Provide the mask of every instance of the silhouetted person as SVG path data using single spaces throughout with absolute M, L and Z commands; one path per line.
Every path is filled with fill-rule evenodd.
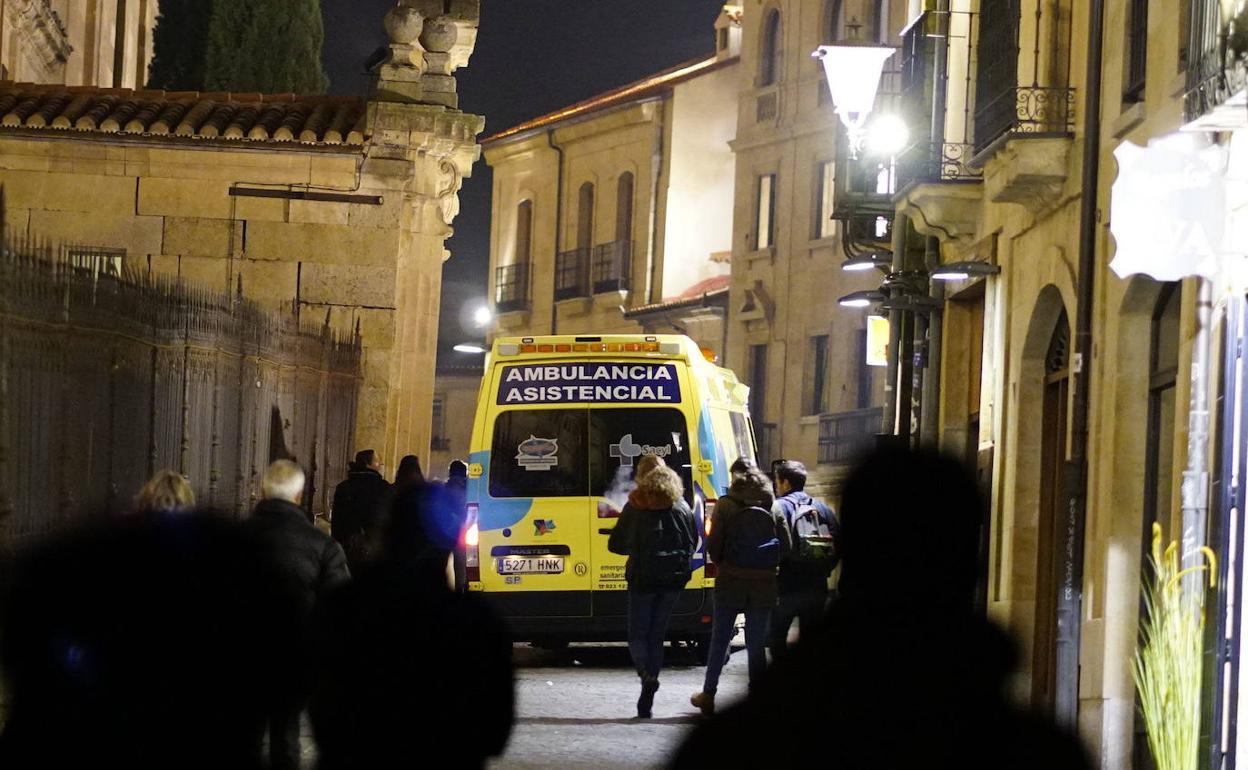
M 666 633 L 671 614 L 692 573 L 692 556 L 698 542 L 697 525 L 692 512 L 683 498 L 684 490 L 680 477 L 657 456 L 648 455 L 641 457 L 636 469 L 636 487 L 630 494 L 616 525 L 611 532 L 608 547 L 611 552 L 628 556 L 625 575 L 628 586 L 628 639 L 630 655 L 641 681 L 641 692 L 637 705 L 637 717 L 650 719 L 663 661 Z
M 188 510 L 178 515 L 144 514 L 96 521 L 31 548 L 20 559 L 0 623 L 4 633 L 0 654 L 11 708 L 0 744 L 0 766 L 6 769 L 66 767 L 183 768 L 259 768 L 264 715 L 275 698 L 273 672 L 298 646 L 288 605 L 279 601 L 276 566 L 257 549 L 240 523 Z
M 394 486 L 395 490 L 403 491 L 425 481 L 423 470 L 418 457 L 414 455 L 406 455 L 401 460 L 395 475 Z
M 392 488 L 382 475 L 383 465 L 373 449 L 359 451 L 349 466 L 348 478 L 336 486 L 332 505 L 331 534 L 345 551 L 352 571 L 357 572 L 369 560 L 370 552 L 376 548 L 379 535 L 376 530 L 392 494 Z
M 187 512 L 195 509 L 195 495 L 189 483 L 185 477 L 171 470 L 160 470 L 155 473 L 136 495 L 135 502 L 135 511 L 146 513 L 168 513 Z
M 374 567 L 328 597 L 320 609 L 314 646 L 318 656 L 317 675 L 310 708 L 322 769 L 404 767 L 423 757 L 436 757 L 438 767 L 482 767 L 486 759 L 502 753 L 513 722 L 513 676 L 510 645 L 500 619 L 474 595 L 455 593 L 446 585 L 445 568 L 450 546 L 440 525 L 447 503 L 443 486 L 423 483 L 396 500 L 384 528 L 382 557 Z
M 300 718 L 307 696 L 308 661 L 304 658 L 307 648 L 307 626 L 318 598 L 332 588 L 349 580 L 350 575 L 342 548 L 330 537 L 311 524 L 299 504 L 307 479 L 301 468 L 290 460 L 277 460 L 266 470 L 262 483 L 263 499 L 257 506 L 248 526 L 258 545 L 277 565 L 291 606 L 304 627 L 300 645 L 289 651 L 291 663 L 279 685 L 288 697 L 275 705 L 269 716 L 270 766 L 276 770 L 287 770 L 300 767 Z
M 742 703 L 726 710 L 695 731 L 678 751 L 673 768 L 729 767 L 916 768 L 1078 770 L 1089 766 L 1077 742 L 1044 719 L 1028 715 L 1011 706 L 1003 690 L 1016 656 L 1008 637 L 972 611 L 980 501 L 973 480 L 959 462 L 931 453 L 892 448 L 874 452 L 852 473 L 845 486 L 841 508 L 842 573 L 838 597 L 819 631 L 800 640 Z
M 767 665 L 766 650 L 770 618 L 777 601 L 777 565 L 790 548 L 789 530 L 774 503 L 772 484 L 753 462 L 739 457 L 730 468 L 732 480 L 727 494 L 720 497 L 711 520 L 710 532 L 706 539 L 706 551 L 717 568 L 711 636 L 703 689 L 691 697 L 691 703 L 705 714 L 714 714 L 718 681 L 727 658 L 737 616 L 744 613 L 749 682 L 752 688 L 761 679 Z
M 450 508 L 458 519 L 461 535 L 466 523 L 466 514 L 468 471 L 467 465 L 461 460 L 455 459 L 448 465 L 448 477 L 445 486 L 449 499 Z M 455 590 L 462 591 L 467 590 L 466 569 L 466 556 L 463 543 L 457 538 L 452 557 Z
M 787 649 L 787 636 L 793 621 L 798 620 L 800 634 L 811 634 L 824 615 L 828 598 L 828 580 L 839 558 L 834 544 L 839 534 L 839 522 L 833 511 L 824 503 L 811 497 L 805 490 L 807 473 L 804 463 L 792 460 L 779 460 L 772 465 L 776 497 L 776 505 L 790 531 L 793 549 L 781 559 L 777 576 L 778 602 L 770 623 L 770 644 L 773 660 L 782 656 Z

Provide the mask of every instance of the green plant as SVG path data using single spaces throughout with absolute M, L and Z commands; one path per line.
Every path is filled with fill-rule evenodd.
M 1184 579 L 1206 571 L 1210 587 L 1216 581 L 1216 560 L 1211 548 L 1201 547 L 1202 564 L 1181 568 L 1178 542 L 1171 543 L 1162 551 L 1162 527 L 1153 523 L 1151 555 L 1152 575 L 1143 585 L 1145 615 L 1141 624 L 1139 647 L 1136 652 L 1134 674 L 1150 749 L 1158 770 L 1196 770 L 1200 730 L 1200 699 L 1205 581 L 1203 576 L 1198 580 Z

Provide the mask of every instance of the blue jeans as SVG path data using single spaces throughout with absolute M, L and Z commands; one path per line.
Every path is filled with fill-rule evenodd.
M 683 589 L 668 589 L 654 592 L 628 590 L 628 638 L 629 650 L 635 667 L 639 673 L 657 677 L 662 667 L 665 637 L 670 616 Z
M 713 613 L 712 630 L 707 667 L 703 689 L 707 693 L 715 693 L 722 669 L 727 660 L 730 642 L 733 636 L 735 620 L 738 614 L 745 613 L 745 636 L 748 659 L 749 682 L 751 686 L 759 681 L 766 669 L 766 648 L 772 608 L 750 608 L 721 601 L 721 597 L 716 594 Z

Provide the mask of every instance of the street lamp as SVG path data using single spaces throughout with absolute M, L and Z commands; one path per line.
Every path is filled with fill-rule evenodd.
M 944 264 L 934 269 L 930 276 L 932 280 L 951 281 L 957 281 L 966 280 L 973 277 L 998 275 L 1001 267 L 984 262 L 974 261 L 961 261 Z
M 864 142 L 867 117 L 873 109 L 884 64 L 895 53 L 893 47 L 870 44 L 844 44 L 819 46 L 812 55 L 821 60 L 832 97 L 835 111 L 847 128 L 851 154 L 855 159 Z
M 887 270 L 891 268 L 892 260 L 892 254 L 888 252 L 870 252 L 849 258 L 842 263 L 841 269 L 847 272 L 854 272 L 867 271 L 873 269 L 882 269 Z
M 864 290 L 853 292 L 839 298 L 838 302 L 841 306 L 851 308 L 864 308 L 884 301 L 887 297 L 882 293 L 875 290 Z
M 454 351 L 462 353 L 478 355 L 488 352 L 486 348 L 480 344 L 469 342 L 460 343 L 453 346 Z
M 483 328 L 489 325 L 493 319 L 493 314 L 488 306 L 481 304 L 473 313 L 473 321 L 476 326 Z

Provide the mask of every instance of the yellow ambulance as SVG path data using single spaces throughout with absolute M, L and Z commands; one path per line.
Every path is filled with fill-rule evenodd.
M 729 483 L 728 467 L 738 456 L 755 459 L 753 433 L 747 405 L 748 390 L 730 370 L 716 366 L 689 337 L 672 335 L 594 335 L 499 338 L 487 358 L 472 434 L 468 490 L 468 523 L 463 536 L 470 590 L 481 592 L 508 621 L 515 640 L 555 647 L 574 641 L 617 641 L 626 639 L 625 558 L 608 552 L 607 539 L 633 486 L 633 469 L 639 456 L 656 454 L 681 475 L 700 530 Z M 714 565 L 707 565 L 703 543 L 699 543 L 692 577 L 672 617 L 668 638 L 704 645 L 709 636 Z

